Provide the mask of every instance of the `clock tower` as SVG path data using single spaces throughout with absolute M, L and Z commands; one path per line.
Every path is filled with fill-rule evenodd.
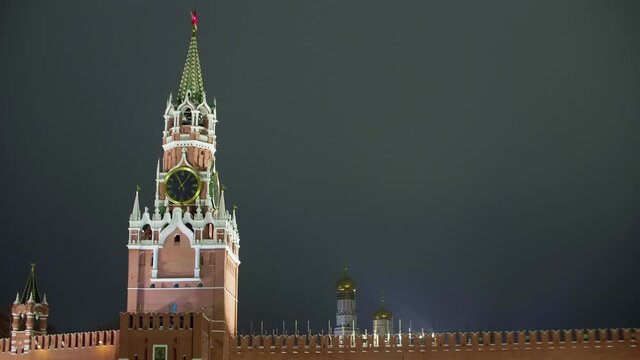
M 163 154 L 157 165 L 153 209 L 140 209 L 139 191 L 137 191 L 129 221 L 127 309 L 128 313 L 175 313 L 200 312 L 213 323 L 214 330 L 222 336 L 236 334 L 237 317 L 239 253 L 240 242 L 235 213 L 227 210 L 216 166 L 216 99 L 208 99 L 204 88 L 198 52 L 198 27 L 196 14 L 192 13 L 191 38 L 181 80 L 176 96 L 169 96 L 163 116 L 162 146 Z

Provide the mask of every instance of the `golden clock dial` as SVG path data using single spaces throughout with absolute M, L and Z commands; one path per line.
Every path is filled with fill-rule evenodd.
M 185 166 L 173 169 L 166 175 L 164 183 L 166 196 L 172 203 L 181 204 L 188 204 L 193 202 L 199 195 L 201 187 L 201 180 L 199 174 L 194 169 Z

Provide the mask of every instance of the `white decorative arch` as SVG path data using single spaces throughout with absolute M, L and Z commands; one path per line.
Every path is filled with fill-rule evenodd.
M 194 232 L 189 229 L 184 223 L 182 217 L 182 209 L 178 207 L 173 209 L 171 222 L 160 232 L 159 239 L 159 244 L 163 245 L 167 237 L 177 229 L 182 233 L 187 236 L 189 240 L 191 245 L 194 245 L 195 239 Z

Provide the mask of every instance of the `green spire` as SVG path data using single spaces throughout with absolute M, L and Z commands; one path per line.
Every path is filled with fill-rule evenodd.
M 31 263 L 31 272 L 26 284 L 23 292 L 19 300 L 21 304 L 25 304 L 32 298 L 35 303 L 40 303 L 40 297 L 37 288 L 35 272 L 35 263 Z
M 191 38 L 183 72 L 178 92 L 177 102 L 180 103 L 184 100 L 188 90 L 190 93 L 189 99 L 196 102 L 203 102 L 204 89 L 200 63 L 197 44 L 197 35 L 198 31 L 197 22 L 197 18 L 194 11 L 192 14 L 192 29 Z

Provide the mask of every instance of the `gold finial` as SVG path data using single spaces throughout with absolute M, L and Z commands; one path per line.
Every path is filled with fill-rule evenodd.
M 139 192 L 141 189 L 142 188 L 138 185 L 136 185 L 136 192 Z
M 31 272 L 35 272 L 35 268 L 36 264 L 35 263 L 31 263 Z

